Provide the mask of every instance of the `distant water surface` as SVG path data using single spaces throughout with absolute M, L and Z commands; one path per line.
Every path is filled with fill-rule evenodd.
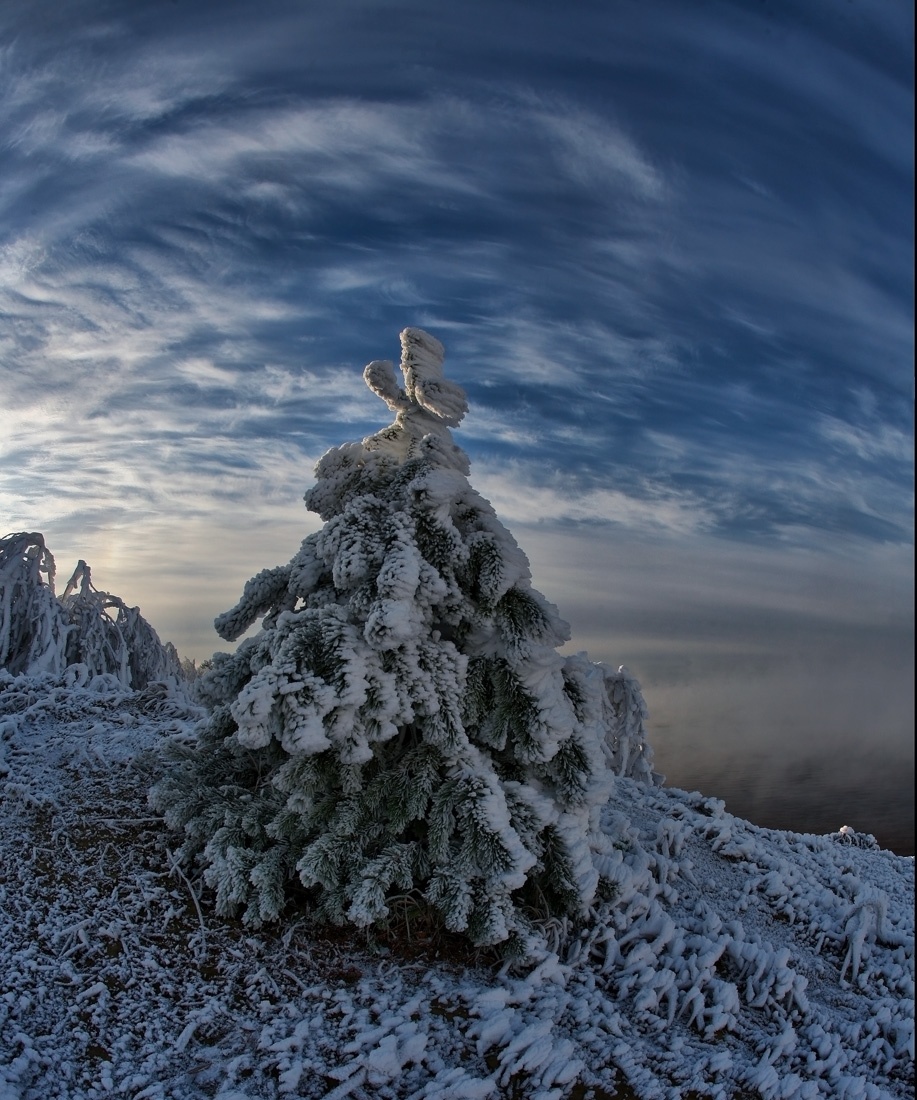
M 822 757 L 814 755 L 784 758 L 782 765 L 759 754 L 742 755 L 734 754 L 721 758 L 687 760 L 681 746 L 675 744 L 671 727 L 651 734 L 657 770 L 666 775 L 666 786 L 695 791 L 724 800 L 728 812 L 764 827 L 820 835 L 837 831 L 843 825 L 874 835 L 881 847 L 907 857 L 915 855 L 914 763 L 847 758 L 827 764 Z
M 724 800 L 728 812 L 764 827 L 819 834 L 834 832 L 844 825 L 875 836 L 881 846 L 902 855 L 915 855 L 913 663 L 906 646 L 903 653 L 875 651 L 854 660 L 800 666 L 778 659 L 751 669 L 743 659 L 694 663 L 688 676 L 674 676 L 664 670 L 643 677 L 642 684 L 650 713 L 648 729 L 656 769 L 666 775 L 666 785 L 691 790 Z
M 623 663 L 640 682 L 649 713 L 647 730 L 657 769 L 667 777 L 667 784 L 724 800 L 728 812 L 765 827 L 826 835 L 844 826 L 874 835 L 885 848 L 914 856 L 915 690 L 913 554 L 894 547 L 885 566 L 839 540 L 836 556 L 823 551 L 766 553 L 758 545 L 708 541 L 690 544 L 629 538 L 623 530 L 597 528 L 591 537 L 526 530 L 524 546 L 532 555 L 534 579 L 571 625 L 570 651 L 582 651 L 614 667 Z M 605 581 L 598 586 L 593 579 L 605 568 Z

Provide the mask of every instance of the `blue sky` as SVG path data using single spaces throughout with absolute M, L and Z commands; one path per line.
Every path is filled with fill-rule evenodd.
M 360 379 L 366 361 L 398 357 L 398 331 L 420 325 L 446 344 L 448 374 L 468 391 L 471 410 L 456 437 L 472 459 L 471 481 L 496 507 L 532 560 L 536 583 L 573 623 L 574 647 L 633 669 L 643 680 L 661 747 L 681 778 L 703 752 L 774 758 L 774 730 L 853 760 L 869 754 L 913 780 L 913 6 L 900 0 L 556 3 L 459 0 L 451 4 L 342 0 L 195 3 L 6 0 L 0 14 L 0 527 L 43 531 L 64 575 L 84 556 L 98 585 L 141 607 L 163 636 L 199 659 L 220 646 L 211 624 L 259 568 L 285 562 L 317 522 L 300 503 L 315 461 L 328 447 L 378 430 L 389 415 Z

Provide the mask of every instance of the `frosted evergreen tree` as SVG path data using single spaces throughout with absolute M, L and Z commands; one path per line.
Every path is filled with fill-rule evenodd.
M 178 654 L 170 643 L 163 643 L 137 607 L 130 607 L 117 596 L 98 590 L 92 583 L 89 565 L 80 560 L 61 598 L 55 594 L 56 563 L 41 533 L 18 532 L 0 539 L 0 667 L 15 675 L 60 677 L 66 669 L 75 682 L 85 682 L 96 676 L 112 676 L 121 686 L 141 690 L 154 681 L 176 684 L 184 678 Z
M 331 449 L 319 460 L 305 504 L 325 521 L 287 565 L 264 570 L 247 583 L 240 603 L 214 622 L 220 637 L 235 641 L 264 615 L 260 631 L 231 654 L 217 653 L 198 685 L 211 713 L 194 746 L 173 748 L 170 769 L 150 795 L 171 828 L 184 831 L 183 858 L 200 866 L 223 915 L 238 912 L 252 925 L 278 918 L 291 894 L 306 895 L 319 919 L 364 926 L 385 920 L 395 897 L 408 896 L 438 913 L 447 929 L 467 934 L 474 943 L 524 951 L 540 918 L 584 915 L 599 889 L 608 841 L 599 831 L 599 813 L 612 794 L 615 773 L 653 782 L 640 688 L 627 672 L 557 653 L 570 634 L 554 607 L 533 588 L 528 560 L 491 507 L 468 483 L 469 461 L 450 435 L 468 410 L 464 391 L 443 376 L 443 347 L 418 328 L 401 333 L 403 388 L 388 360 L 369 363 L 363 377 L 396 415 L 392 425 L 363 440 Z

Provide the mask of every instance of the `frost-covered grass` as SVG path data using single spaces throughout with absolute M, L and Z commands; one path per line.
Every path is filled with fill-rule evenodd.
M 470 1100 L 477 1098 L 743 1097 L 855 1100 L 913 1096 L 914 863 L 849 834 L 820 837 L 764 830 L 728 815 L 719 801 L 619 778 L 603 824 L 614 845 L 613 888 L 583 929 L 556 925 L 553 951 L 521 973 L 467 964 L 429 949 L 405 955 L 364 937 L 323 936 L 296 920 L 255 932 L 213 915 L 210 896 L 178 870 L 170 853 L 175 840 L 149 811 L 145 795 L 155 773 L 157 740 L 189 731 L 193 711 L 154 689 L 138 693 L 6 676 L 0 687 L 0 1100 L 47 1100 L 118 1096 L 141 1100 L 219 1097 L 223 1100 L 293 1097 Z

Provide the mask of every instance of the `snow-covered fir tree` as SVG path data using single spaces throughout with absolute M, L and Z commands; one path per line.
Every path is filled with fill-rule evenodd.
M 163 643 L 137 607 L 130 607 L 117 596 L 97 589 L 92 583 L 89 565 L 80 560 L 61 597 L 55 596 L 55 560 L 40 532 L 19 532 L 0 538 L 0 667 L 15 675 L 60 677 L 66 670 L 69 681 L 82 683 L 99 676 L 110 677 L 121 686 L 141 690 L 154 681 L 176 684 L 185 678 L 178 655 L 171 643 Z
M 222 914 L 238 912 L 255 925 L 278 918 L 292 893 L 309 901 L 319 919 L 364 926 L 386 919 L 394 898 L 409 897 L 437 912 L 448 930 L 466 933 L 475 944 L 525 951 L 541 919 L 586 914 L 611 863 L 598 818 L 619 774 L 654 782 L 639 685 L 626 672 L 557 652 L 570 634 L 554 606 L 533 588 L 528 560 L 492 508 L 468 483 L 469 461 L 450 435 L 468 410 L 464 391 L 443 376 L 444 349 L 434 337 L 412 327 L 401 333 L 403 388 L 388 360 L 369 363 L 363 377 L 395 414 L 394 423 L 366 439 L 331 449 L 319 460 L 305 503 L 325 521 L 287 565 L 264 570 L 247 583 L 240 603 L 214 623 L 222 638 L 235 641 L 262 615 L 261 630 L 231 654 L 217 653 L 198 685 L 211 713 L 193 746 L 172 746 L 169 770 L 150 796 L 171 827 L 184 832 L 183 858 L 201 867 Z

